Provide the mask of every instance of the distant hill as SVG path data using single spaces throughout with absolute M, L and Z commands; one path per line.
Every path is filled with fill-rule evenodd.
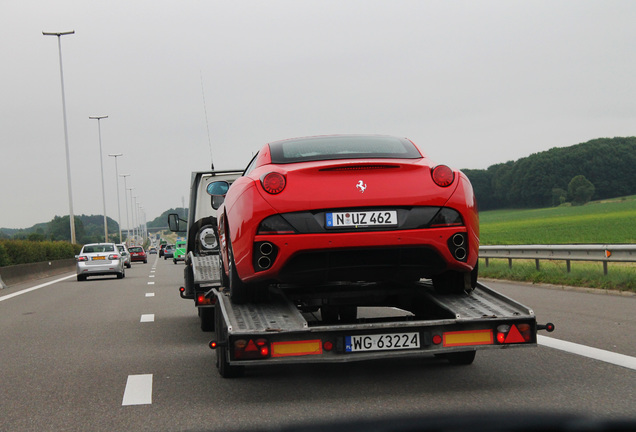
M 29 228 L 21 229 L 16 229 L 0 228 L 0 238 L 26 239 L 35 240 L 70 240 L 70 230 L 69 215 L 64 216 L 55 216 L 51 221 L 43 223 L 36 224 Z M 75 215 L 75 230 L 77 242 L 81 244 L 104 241 L 104 223 L 102 215 Z M 107 224 L 109 240 L 115 241 L 119 231 L 119 225 L 115 221 L 107 216 Z
M 473 186 L 480 210 L 508 208 L 537 208 L 558 205 L 571 198 L 568 193 L 568 185 L 575 176 L 583 175 L 595 187 L 591 199 L 596 200 L 636 194 L 636 136 L 622 138 L 602 138 L 563 148 L 555 148 L 514 161 L 493 165 L 484 170 L 462 169 L 469 178 Z
M 151 221 L 147 222 L 147 228 L 164 228 L 168 226 L 168 215 L 172 213 L 178 213 L 182 219 L 187 220 L 188 214 L 188 209 L 184 208 L 172 208 L 165 211 L 159 216 Z

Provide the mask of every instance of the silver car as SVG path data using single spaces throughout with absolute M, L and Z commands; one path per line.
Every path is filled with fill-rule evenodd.
M 124 259 L 116 245 L 113 243 L 94 243 L 94 244 L 85 244 L 77 257 L 77 280 L 82 281 L 86 280 L 87 276 L 108 275 L 116 275 L 118 279 L 125 278 Z
M 127 247 L 125 244 L 117 244 L 117 247 L 119 250 L 124 259 L 124 263 L 126 268 L 131 268 L 131 257 Z

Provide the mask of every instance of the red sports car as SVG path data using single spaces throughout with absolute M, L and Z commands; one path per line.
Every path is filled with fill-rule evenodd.
M 469 291 L 477 284 L 479 233 L 477 205 L 471 184 L 463 173 L 443 165 L 436 165 L 423 154 L 413 142 L 404 138 L 370 135 L 341 135 L 290 139 L 266 144 L 252 159 L 242 176 L 231 185 L 219 210 L 219 234 L 224 273 L 233 300 L 238 303 L 253 300 L 259 291 L 271 283 L 311 285 L 335 281 L 380 281 L 393 280 L 414 281 L 424 278 L 431 278 L 436 290 L 447 292 Z

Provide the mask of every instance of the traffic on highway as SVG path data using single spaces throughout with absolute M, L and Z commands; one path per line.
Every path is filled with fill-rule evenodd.
M 369 360 L 361 363 L 274 365 L 249 368 L 241 379 L 225 380 L 216 371 L 215 354 L 207 347 L 213 333 L 200 331 L 199 319 L 189 303 L 179 299 L 175 288 L 182 284 L 184 264 L 161 259 L 152 254 L 147 265 L 134 265 L 121 280 L 110 277 L 95 277 L 77 283 L 75 273 L 19 285 L 0 291 L 0 311 L 3 402 L 0 406 L 0 430 L 251 430 L 350 419 L 406 418 L 415 415 L 456 415 L 464 413 L 567 413 L 603 418 L 634 417 L 633 390 L 636 386 L 636 347 L 633 343 L 636 324 L 633 313 L 636 297 L 621 295 L 601 295 L 591 292 L 488 281 L 490 287 L 531 307 L 539 320 L 551 319 L 559 325 L 556 332 L 540 337 L 536 349 L 483 351 L 470 366 L 455 367 L 435 357 Z

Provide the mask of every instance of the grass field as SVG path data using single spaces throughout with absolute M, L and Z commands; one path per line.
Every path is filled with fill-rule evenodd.
M 528 244 L 561 244 L 588 243 L 605 244 L 636 243 L 636 195 L 614 200 L 593 202 L 584 206 L 521 210 L 499 210 L 480 213 L 480 236 L 482 245 Z M 514 260 L 510 269 L 507 260 L 490 260 L 487 268 L 483 259 L 480 262 L 480 277 L 484 277 L 513 280 L 608 289 L 636 291 L 636 264 L 626 264 L 610 263 L 608 275 L 603 275 L 602 263 L 573 262 L 571 272 L 567 274 L 565 262 L 555 261 L 541 261 L 541 271 L 536 270 L 534 261 Z
M 486 211 L 480 213 L 480 241 L 482 245 L 525 244 L 557 244 L 590 243 L 610 244 L 623 243 L 636 243 L 636 195 L 619 199 L 593 202 L 583 206 L 566 206 L 542 209 Z

